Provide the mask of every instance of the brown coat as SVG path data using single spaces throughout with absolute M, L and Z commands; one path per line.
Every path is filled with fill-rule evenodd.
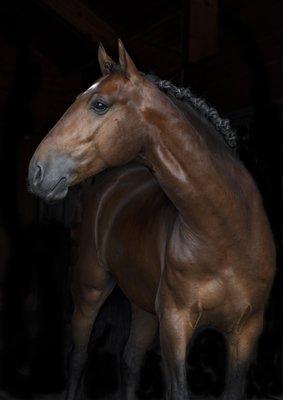
M 228 340 L 229 361 L 225 399 L 243 399 L 244 388 L 243 381 L 247 366 L 262 327 L 264 309 L 272 282 L 275 268 L 275 251 L 271 232 L 256 185 L 242 163 L 235 157 L 216 132 L 191 109 L 166 96 L 140 74 L 120 42 L 120 71 L 109 74 L 109 66 L 112 61 L 100 47 L 99 60 L 104 76 L 77 99 L 40 145 L 31 161 L 29 177 L 32 190 L 43 197 L 57 199 L 66 196 L 68 186 L 97 174 L 95 189 L 89 198 L 85 214 L 80 260 L 75 271 L 73 289 L 76 308 L 73 320 L 74 339 L 78 347 L 85 348 L 89 337 L 91 326 L 100 307 L 116 282 L 133 304 L 133 325 L 129 341 L 132 348 L 145 350 L 154 334 L 156 316 L 159 324 L 161 348 L 165 367 L 166 381 L 166 398 L 172 400 L 187 399 L 185 363 L 188 343 L 197 327 L 210 324 L 226 335 Z M 137 339 L 146 318 L 153 334 L 142 332 L 146 340 Z M 130 378 L 125 398 L 134 398 L 133 384 Z M 71 387 L 68 399 L 74 398 L 75 387 Z M 135 350 L 136 358 L 143 352 Z

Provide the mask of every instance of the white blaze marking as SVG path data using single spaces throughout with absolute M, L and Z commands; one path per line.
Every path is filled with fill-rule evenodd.
M 100 82 L 96 82 L 90 86 L 85 92 L 82 93 L 85 94 L 93 90 L 98 87 L 98 86 Z
M 99 81 L 97 81 L 93 84 L 84 92 L 83 93 L 83 94 L 90 93 L 88 92 L 92 91 L 98 87 L 101 82 L 105 79 L 105 77 L 101 77 L 103 78 L 99 79 Z

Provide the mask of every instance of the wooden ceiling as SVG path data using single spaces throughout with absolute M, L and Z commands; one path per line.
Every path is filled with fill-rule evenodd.
M 82 69 L 95 62 L 98 41 L 102 41 L 112 54 L 116 55 L 117 38 L 121 36 L 130 52 L 136 56 L 142 67 L 149 69 L 156 64 L 161 66 L 160 71 L 163 75 L 168 76 L 179 67 L 181 58 L 181 45 L 180 18 L 181 4 L 179 0 L 174 2 L 158 0 L 153 2 L 145 0 L 138 7 L 135 1 L 123 10 L 118 2 L 96 2 L 88 0 L 29 0 L 27 1 L 3 2 L 0 17 L 0 30 L 4 35 L 17 42 L 21 42 L 32 46 L 49 58 L 57 65 L 65 71 Z
M 259 68 L 262 59 L 268 75 L 270 69 L 271 88 L 276 96 L 281 96 L 283 88 L 283 58 L 281 50 L 283 42 L 283 0 L 270 0 L 267 7 L 265 0 L 167 0 L 143 0 L 139 2 L 130 2 L 82 0 L 18 0 L 2 2 L 0 17 L 0 34 L 16 43 L 30 46 L 47 58 L 65 74 L 71 73 L 82 74 L 91 71 L 92 79 L 97 72 L 97 44 L 101 40 L 114 59 L 117 58 L 117 37 L 122 38 L 128 50 L 141 70 L 154 72 L 164 78 L 169 78 L 178 83 L 192 83 L 198 92 L 204 95 L 228 111 L 249 105 L 251 101 L 248 92 L 252 84 L 250 77 L 254 67 Z

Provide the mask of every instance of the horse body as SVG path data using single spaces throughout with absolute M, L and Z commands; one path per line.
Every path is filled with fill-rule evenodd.
M 225 224 L 222 231 L 223 240 L 215 244 L 215 238 L 200 238 L 188 227 L 184 233 L 178 217 L 178 211 L 160 188 L 159 184 L 146 167 L 132 163 L 125 166 L 108 170 L 97 176 L 95 185 L 88 195 L 85 212 L 87 223 L 92 225 L 95 233 L 94 240 L 88 246 L 94 246 L 101 266 L 110 272 L 119 286 L 130 300 L 139 307 L 155 315 L 159 292 L 162 297 L 162 283 L 169 273 L 174 275 L 170 277 L 170 285 L 180 298 L 180 307 L 184 307 L 188 314 L 193 311 L 193 321 L 197 321 L 199 325 L 210 325 L 224 332 L 230 332 L 248 314 L 261 311 L 266 301 L 266 296 L 269 292 L 270 280 L 266 279 L 267 272 L 273 277 L 273 270 L 267 267 L 273 263 L 272 255 L 267 251 L 272 243 L 272 237 L 265 220 L 259 221 L 260 198 L 256 201 L 250 198 L 258 197 L 255 185 L 251 193 L 245 193 L 249 216 L 248 224 L 245 228 L 245 236 L 235 239 L 243 234 L 237 231 L 241 215 Z M 232 245 L 225 243 L 229 234 L 233 236 Z M 174 268 L 168 272 L 165 267 L 173 263 Z M 252 189 L 242 187 L 243 193 Z M 260 248 L 260 255 L 258 252 L 255 246 Z
M 264 308 L 274 275 L 275 259 L 273 239 L 256 185 L 242 163 L 235 157 L 212 127 L 191 108 L 159 91 L 154 84 L 141 76 L 120 42 L 120 70 L 109 74 L 109 63 L 113 63 L 101 47 L 99 51 L 99 59 L 104 77 L 79 97 L 40 145 L 30 162 L 29 179 L 33 192 L 47 199 L 60 199 L 66 195 L 68 187 L 92 175 L 97 175 L 95 186 L 86 203 L 78 263 L 74 271 L 73 290 L 75 309 L 72 324 L 75 345 L 67 400 L 74 400 L 87 352 L 87 345 L 92 326 L 101 306 L 111 292 L 116 282 L 132 302 L 132 322 L 130 335 L 125 353 L 127 369 L 124 399 L 134 399 L 138 372 L 143 355 L 155 336 L 158 322 L 166 383 L 166 398 L 172 400 L 188 400 L 186 373 L 187 348 L 196 329 L 203 325 L 212 325 L 227 336 L 229 362 L 224 396 L 226 400 L 242 400 L 244 396 L 244 380 L 249 362 L 262 329 Z

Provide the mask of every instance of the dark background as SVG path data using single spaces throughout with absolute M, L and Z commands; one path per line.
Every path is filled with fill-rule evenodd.
M 116 41 L 120 36 L 139 69 L 145 72 L 153 72 L 180 85 L 188 85 L 214 105 L 223 116 L 228 116 L 239 137 L 239 155 L 253 175 L 261 191 L 274 234 L 278 250 L 282 237 L 280 230 L 280 139 L 282 135 L 283 91 L 283 0 L 186 0 L 141 0 L 137 2 L 80 0 L 27 0 L 23 1 L 2 1 L 0 13 L 0 262 L 1 329 L 0 334 L 0 399 L 13 397 L 41 399 L 43 395 L 53 393 L 52 398 L 59 398 L 66 385 L 66 355 L 70 347 L 69 325 L 72 307 L 69 289 L 69 268 L 75 262 L 80 220 L 80 196 L 84 186 L 73 188 L 65 201 L 51 206 L 43 203 L 29 194 L 25 188 L 28 162 L 36 146 L 79 93 L 100 76 L 96 55 L 98 43 L 101 39 L 111 55 L 117 58 Z M 116 391 L 119 386 L 119 363 L 129 327 L 129 305 L 117 288 L 106 303 L 97 320 L 90 348 L 91 355 L 84 384 L 90 398 L 100 398 Z M 265 330 L 260 341 L 258 355 L 249 374 L 249 394 L 264 398 L 280 398 L 283 387 L 282 353 L 283 341 L 283 278 L 278 263 L 278 271 L 267 310 Z M 188 360 L 188 365 L 194 393 L 204 395 L 217 395 L 222 391 L 225 355 L 222 338 L 212 331 L 205 333 L 197 340 Z M 161 392 L 160 357 L 158 349 L 149 353 L 143 370 L 140 394 L 143 398 L 158 398 Z

